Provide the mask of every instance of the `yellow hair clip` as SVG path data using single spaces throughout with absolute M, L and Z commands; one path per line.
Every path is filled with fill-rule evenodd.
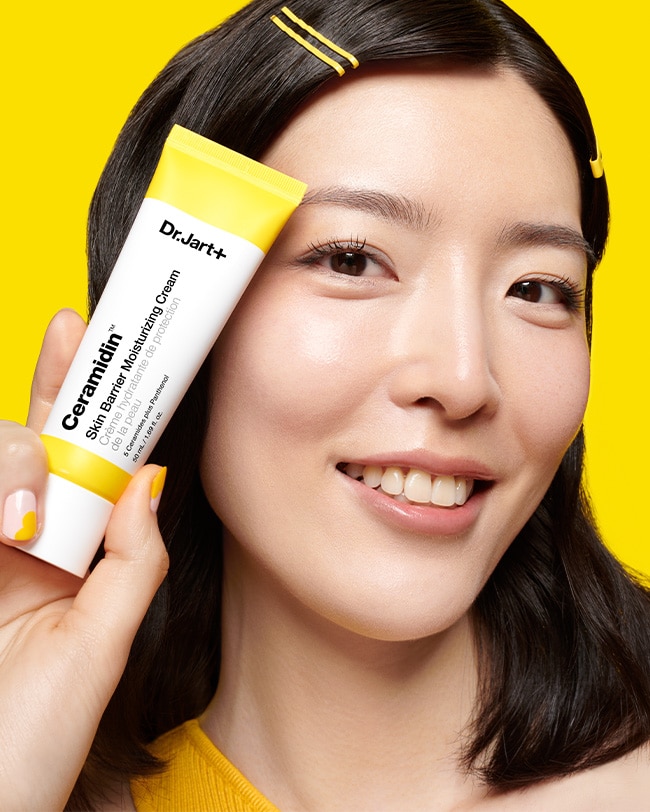
M 597 179 L 601 178 L 604 174 L 604 170 L 603 155 L 596 140 L 596 149 L 597 157 L 594 159 L 590 159 L 590 164 L 592 173 L 594 178 Z
M 346 72 L 343 66 L 321 50 L 305 39 L 276 15 L 272 15 L 270 19 L 283 31 L 290 37 L 315 56 L 331 67 L 341 76 Z M 333 52 L 344 58 L 351 64 L 353 69 L 358 67 L 359 63 L 355 56 L 341 48 L 295 15 L 285 6 L 280 10 L 287 18 Z

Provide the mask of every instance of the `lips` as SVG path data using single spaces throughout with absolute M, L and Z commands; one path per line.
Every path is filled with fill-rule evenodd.
M 398 465 L 387 465 L 350 463 L 342 462 L 337 467 L 341 472 L 370 488 L 392 498 L 396 501 L 419 505 L 430 505 L 452 509 L 464 505 L 476 489 L 483 490 L 489 485 L 488 481 L 464 475 L 441 474 L 437 475 L 415 467 L 405 467 Z

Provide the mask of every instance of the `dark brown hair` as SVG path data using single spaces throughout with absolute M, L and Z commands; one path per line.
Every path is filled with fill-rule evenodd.
M 646 591 L 631 579 L 600 542 L 582 489 L 583 433 L 570 447 L 541 505 L 509 548 L 474 605 L 481 669 L 481 696 L 466 763 L 498 791 L 521 786 L 616 758 L 650 739 L 650 603 Z M 221 526 L 201 491 L 197 464 L 208 415 L 206 372 L 202 369 L 152 456 L 170 467 L 170 476 L 159 518 L 171 559 L 170 571 L 138 633 L 125 674 L 100 725 L 95 743 L 68 808 L 87 808 L 108 783 L 159 768 L 144 747 L 150 740 L 203 710 L 217 687 L 220 659 Z M 328 66 L 288 39 L 268 19 L 280 6 L 273 0 L 256 0 L 216 29 L 196 39 L 171 60 L 140 99 L 120 135 L 100 181 L 91 207 L 88 236 L 91 310 L 96 304 L 151 178 L 164 141 L 174 122 L 257 159 L 300 106 L 329 80 L 340 81 Z M 597 153 L 589 112 L 574 81 L 547 45 L 523 20 L 499 0 L 295 0 L 291 10 L 351 52 L 364 64 L 426 59 L 435 65 L 514 69 L 545 100 L 570 140 L 582 185 L 582 230 L 598 264 L 607 239 L 608 199 L 605 178 L 594 180 L 588 160 Z M 589 330 L 592 270 L 590 266 L 587 300 Z

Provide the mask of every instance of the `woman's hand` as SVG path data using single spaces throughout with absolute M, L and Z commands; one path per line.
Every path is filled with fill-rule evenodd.
M 62 311 L 54 318 L 47 331 L 35 375 L 27 427 L 0 420 L 0 674 L 0 809 L 5 810 L 54 810 L 63 808 L 86 758 L 102 714 L 124 668 L 133 637 L 167 569 L 167 557 L 151 504 L 151 486 L 160 468 L 146 465 L 134 478 L 113 511 L 105 541 L 106 555 L 85 582 L 19 550 L 32 533 L 34 521 L 15 521 L 35 505 L 37 527 L 48 520 L 41 512 L 47 473 L 46 454 L 38 436 L 86 327 L 82 319 L 71 311 Z

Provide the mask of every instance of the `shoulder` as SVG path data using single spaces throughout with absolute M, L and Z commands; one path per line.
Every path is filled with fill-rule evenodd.
M 164 769 L 157 773 L 132 780 L 130 787 L 135 808 L 140 812 L 174 812 L 191 809 L 206 809 L 223 812 L 277 812 L 277 810 L 218 749 L 201 728 L 198 720 L 193 719 L 159 738 L 149 748 L 152 754 L 164 763 Z
M 131 784 L 127 783 L 114 786 L 100 804 L 96 805 L 93 812 L 137 812 L 142 803 L 135 804 L 140 801 L 139 794 L 146 795 L 149 787 L 154 786 L 163 781 L 170 768 L 170 763 L 175 765 L 186 741 L 186 730 L 190 723 L 186 723 L 168 732 L 152 743 L 148 748 L 151 753 L 162 761 L 165 766 L 164 770 L 159 773 L 134 779 Z M 150 799 L 144 798 L 147 803 Z M 145 804 L 144 808 L 149 808 Z
M 591 792 L 592 809 L 599 809 L 597 803 L 608 802 L 602 808 L 608 810 L 620 810 L 623 803 L 623 808 L 631 810 L 650 810 L 650 745 L 645 745 L 625 757 L 585 772 L 576 787 L 584 797 Z
M 644 746 L 623 757 L 600 766 L 578 772 L 564 778 L 542 783 L 507 799 L 514 805 L 505 804 L 501 807 L 504 811 L 528 809 L 532 812 L 553 812 L 570 808 L 574 812 L 620 812 L 624 809 L 636 812 L 650 812 L 650 746 Z

